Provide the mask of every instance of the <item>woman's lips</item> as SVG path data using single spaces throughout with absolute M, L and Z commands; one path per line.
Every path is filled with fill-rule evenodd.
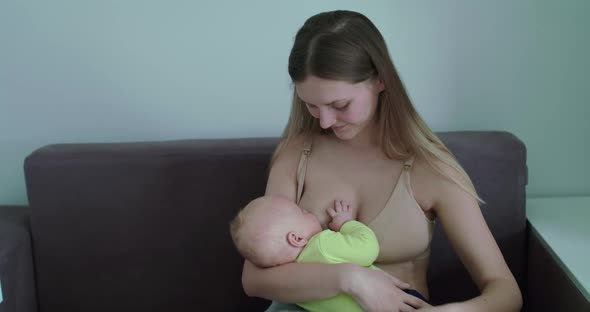
M 346 124 L 339 126 L 333 126 L 332 129 L 338 131 L 342 130 L 348 125 Z

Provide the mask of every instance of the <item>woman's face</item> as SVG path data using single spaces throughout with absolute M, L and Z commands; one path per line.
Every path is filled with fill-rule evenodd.
M 375 79 L 371 79 L 358 83 L 351 83 L 343 81 L 322 79 L 315 76 L 308 76 L 304 81 L 295 84 L 296 91 L 300 99 L 304 103 L 311 115 L 319 120 L 320 126 L 324 129 L 331 129 L 337 137 L 343 140 L 350 140 L 369 125 L 373 123 L 378 100 L 378 95 L 383 89 L 382 83 Z

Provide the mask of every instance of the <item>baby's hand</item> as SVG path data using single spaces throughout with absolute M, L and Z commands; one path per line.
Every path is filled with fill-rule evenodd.
M 335 231 L 339 231 L 343 224 L 354 219 L 353 215 L 353 211 L 348 202 L 341 201 L 339 200 L 335 200 L 334 207 L 329 208 L 327 211 L 332 220 L 328 225 L 331 230 Z

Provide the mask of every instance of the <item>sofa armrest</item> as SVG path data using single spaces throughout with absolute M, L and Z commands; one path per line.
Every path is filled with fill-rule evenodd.
M 29 208 L 20 206 L 0 206 L 0 278 L 3 301 L 0 305 L 0 312 L 14 312 L 18 311 L 33 312 L 37 311 L 34 277 L 34 270 L 32 256 L 31 239 L 29 223 Z
M 555 256 L 550 248 L 531 224 L 527 221 L 528 251 L 528 265 L 527 280 L 524 311 L 590 311 L 590 302 L 585 297 L 568 275 L 561 264 L 559 258 Z

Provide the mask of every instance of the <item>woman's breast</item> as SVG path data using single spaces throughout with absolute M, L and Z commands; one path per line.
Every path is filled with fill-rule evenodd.
M 424 259 L 429 255 L 433 229 L 432 221 L 428 220 L 417 203 L 399 201 L 395 201 L 395 194 L 392 199 L 378 216 L 367 225 L 373 230 L 379 241 L 380 251 L 377 261 L 383 263 L 401 263 L 418 259 Z
M 299 204 L 302 208 L 312 213 L 317 217 L 321 224 L 323 229 L 326 229 L 328 224 L 331 220 L 327 212 L 328 209 L 334 207 L 335 200 L 342 200 L 348 202 L 356 213 L 358 212 L 358 201 L 356 197 L 354 188 L 349 185 L 340 184 L 338 185 L 333 185 L 319 189 L 314 189 L 310 188 L 306 190 Z
M 315 214 L 324 229 L 331 220 L 326 210 L 334 205 L 334 199 L 341 199 L 349 202 L 352 208 L 358 211 L 358 220 L 371 228 L 379 241 L 380 251 L 377 261 L 381 263 L 401 263 L 418 259 L 422 259 L 428 256 L 433 229 L 432 222 L 428 220 L 424 213 L 416 202 L 408 195 L 404 195 L 405 187 L 395 187 L 394 191 L 387 193 L 389 197 L 371 202 L 363 202 L 360 198 L 358 189 L 352 185 L 340 183 L 334 183 L 322 188 L 310 188 L 305 191 L 300 203 L 301 207 Z M 369 206 L 369 211 L 365 210 Z
M 299 205 L 303 208 L 316 215 L 325 229 L 330 220 L 326 209 L 333 207 L 335 200 L 342 200 L 348 202 L 353 210 L 357 220 L 366 224 L 383 209 L 396 183 L 395 171 L 400 168 L 394 168 L 393 173 L 391 168 L 379 168 L 380 170 L 362 167 L 358 168 L 343 167 L 339 168 L 330 163 L 322 163 L 316 160 L 309 163 L 304 185 L 303 194 Z

